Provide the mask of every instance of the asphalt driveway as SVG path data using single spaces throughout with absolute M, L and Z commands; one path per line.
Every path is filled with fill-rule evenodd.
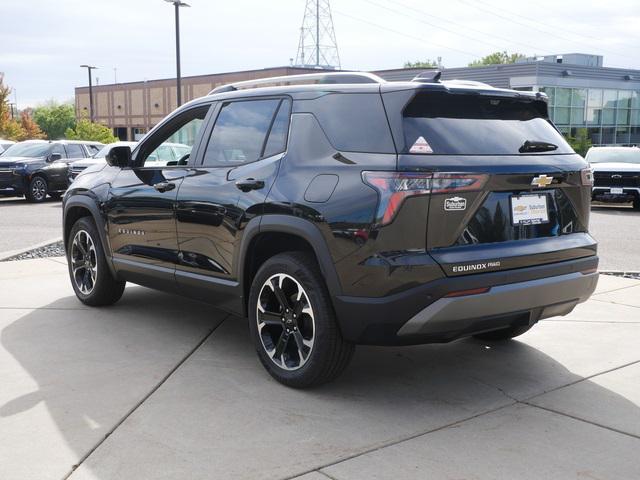
M 640 281 L 602 276 L 597 295 L 567 318 L 546 320 L 516 341 L 498 345 L 466 339 L 452 344 L 397 348 L 359 348 L 351 366 L 337 382 L 311 391 L 295 391 L 277 384 L 263 371 L 251 347 L 244 321 L 198 303 L 139 287 L 128 287 L 122 300 L 114 307 L 95 309 L 84 308 L 72 295 L 63 258 L 0 263 L 0 477 L 4 479 L 156 479 L 161 478 L 218 479 L 303 478 L 307 480 L 392 478 L 555 479 L 640 479 Z

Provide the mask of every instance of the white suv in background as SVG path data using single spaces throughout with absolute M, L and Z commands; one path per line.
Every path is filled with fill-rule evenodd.
M 613 202 L 617 203 L 632 202 L 635 209 L 640 210 L 640 147 L 592 147 L 587 153 L 585 159 L 590 163 L 594 173 L 594 184 L 592 194 L 592 199 L 604 202 Z

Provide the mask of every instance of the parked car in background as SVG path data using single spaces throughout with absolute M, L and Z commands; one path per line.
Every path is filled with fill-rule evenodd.
M 105 145 L 96 153 L 91 157 L 75 161 L 69 165 L 69 180 L 72 181 L 82 172 L 89 167 L 96 165 L 106 165 L 105 157 L 110 152 L 112 148 L 120 146 L 128 146 L 133 150 L 137 144 L 137 142 L 120 141 Z
M 632 202 L 635 209 L 640 210 L 640 147 L 592 147 L 587 153 L 585 159 L 590 163 L 594 173 L 594 186 L 592 192 L 592 198 L 598 201 L 620 203 Z
M 549 121 L 546 94 L 500 89 L 474 82 L 438 81 L 438 76 L 407 82 L 386 82 L 372 74 L 325 73 L 265 79 L 218 87 L 211 94 L 181 106 L 147 134 L 133 152 L 127 147 L 112 149 L 101 171 L 79 175 L 64 195 L 63 229 L 71 283 L 79 300 L 91 306 L 114 304 L 123 294 L 126 281 L 183 294 L 249 318 L 249 328 L 260 361 L 275 379 L 292 387 L 308 387 L 333 379 L 347 366 L 356 344 L 403 345 L 450 341 L 473 335 L 485 341 L 506 341 L 531 329 L 541 319 L 568 314 L 594 291 L 598 278 L 597 242 L 588 233 L 592 176 L 587 162 L 573 150 Z M 193 147 L 191 154 L 167 163 L 158 160 L 177 138 Z
M 0 156 L 0 195 L 7 196 L 25 196 L 29 202 L 43 202 L 48 195 L 53 198 L 59 198 L 68 186 L 68 164 L 76 160 L 90 157 L 103 145 L 97 142 L 29 140 L 12 145 Z
M 16 142 L 8 140 L 0 139 L 0 155 L 8 148 L 12 145 L 16 143 Z

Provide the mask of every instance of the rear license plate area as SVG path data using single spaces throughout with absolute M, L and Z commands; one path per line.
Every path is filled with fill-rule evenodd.
M 512 195 L 510 198 L 512 225 L 516 226 L 525 225 L 535 225 L 544 224 L 549 222 L 548 204 L 548 196 L 545 194 L 528 194 L 524 195 Z

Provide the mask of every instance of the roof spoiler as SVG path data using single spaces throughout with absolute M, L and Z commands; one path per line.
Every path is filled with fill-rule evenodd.
M 324 72 L 322 73 L 316 73 L 274 77 L 270 77 L 252 80 L 238 82 L 217 87 L 212 90 L 209 95 L 239 90 L 274 86 L 316 84 L 360 84 L 383 83 L 386 81 L 379 76 L 365 72 Z

